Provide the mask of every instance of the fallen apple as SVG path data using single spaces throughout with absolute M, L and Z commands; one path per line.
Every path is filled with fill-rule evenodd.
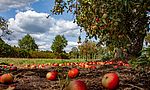
M 69 78 L 73 78 L 77 77 L 78 73 L 79 75 L 79 70 L 76 68 L 72 68 L 72 69 L 68 71 L 68 74 Z
M 9 63 L 9 66 L 13 66 L 12 62 L 10 65 Z
M 0 79 L 1 83 L 9 83 L 9 84 L 13 82 L 14 78 L 12 74 L 10 73 L 6 73 L 8 74 L 3 74 Z
M 30 69 L 31 68 L 32 69 L 36 69 L 36 65 L 31 65 Z
M 6 69 L 7 67 L 7 65 L 4 65 L 3 68 Z
M 117 69 L 119 67 L 116 65 L 112 67 L 115 69 Z
M 116 89 L 119 84 L 119 78 L 117 74 L 115 73 L 108 73 L 104 75 L 102 79 L 102 84 L 105 88 L 109 89 L 113 90 L 111 89 Z
M 72 80 L 74 81 L 70 81 L 69 85 L 64 89 L 66 90 L 87 90 L 87 86 L 86 85 L 83 81 L 79 80 Z
M 46 78 L 49 80 L 56 80 L 58 73 L 57 71 L 50 71 L 52 72 L 48 72 L 46 75 Z
M 9 70 L 12 71 L 17 71 L 17 67 L 16 66 L 12 66 L 12 68 L 11 66 Z

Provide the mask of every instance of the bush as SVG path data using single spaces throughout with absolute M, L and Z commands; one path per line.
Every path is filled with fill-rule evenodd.
M 30 51 L 30 58 L 51 58 L 51 59 L 55 58 L 55 54 L 50 52 L 42 51 Z

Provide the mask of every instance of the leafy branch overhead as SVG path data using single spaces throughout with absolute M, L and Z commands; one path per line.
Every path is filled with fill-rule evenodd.
M 128 48 L 131 53 L 136 53 L 140 51 L 143 43 L 144 38 L 146 35 L 147 30 L 148 32 L 148 16 L 147 14 L 150 10 L 150 1 L 148 0 L 66 0 L 68 1 L 62 0 L 55 0 L 55 5 L 53 9 L 51 10 L 52 14 L 56 15 L 63 14 L 64 11 L 71 12 L 75 17 L 74 22 L 75 22 L 86 31 L 87 35 L 90 38 L 95 37 L 96 39 L 99 38 L 102 43 L 105 44 L 110 47 L 121 47 Z M 132 50 L 135 46 L 139 47 L 135 50 Z
M 12 33 L 9 29 L 8 31 L 8 21 L 6 20 L 2 17 L 0 17 L 0 31 L 3 33 L 0 34 L 0 38 L 5 35 L 7 34 L 11 34 Z

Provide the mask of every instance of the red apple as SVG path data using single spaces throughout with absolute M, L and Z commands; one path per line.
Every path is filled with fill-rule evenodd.
M 64 89 L 66 90 L 87 90 L 87 86 L 86 85 L 83 81 L 77 80 L 72 80 L 74 81 L 70 81 L 69 85 Z
M 7 68 L 7 65 L 4 65 L 3 68 Z
M 9 66 L 13 66 L 13 64 L 9 64 Z
M 117 74 L 115 73 L 108 73 L 104 75 L 102 79 L 102 84 L 105 88 L 109 89 L 113 89 L 117 88 L 117 87 L 119 84 L 119 78 Z
M 131 66 L 128 64 L 124 64 L 124 66 L 129 67 Z
M 123 62 L 121 61 L 119 61 L 117 62 L 119 66 L 123 66 Z
M 55 67 L 60 65 L 58 63 L 54 63 L 53 66 Z
M 31 65 L 30 69 L 31 68 L 32 69 L 36 69 L 36 65 Z
M 68 71 L 68 75 L 70 78 L 74 78 L 79 74 L 79 70 L 76 68 L 72 68 L 72 69 Z
M 96 66 L 91 66 L 91 69 L 96 69 Z
M 99 22 L 100 21 L 99 18 L 96 18 L 96 22 Z
M 117 69 L 119 67 L 116 65 L 112 67 L 115 69 Z
M 56 80 L 58 73 L 59 72 L 54 71 L 50 71 L 52 72 L 48 72 L 46 75 L 46 78 L 49 80 Z
M 12 71 L 17 71 L 17 67 L 16 66 L 12 66 L 12 68 L 11 66 L 9 70 Z
M 13 75 L 10 73 L 6 73 L 8 74 L 3 74 L 1 77 L 0 81 L 2 82 L 0 83 L 12 83 L 14 79 Z

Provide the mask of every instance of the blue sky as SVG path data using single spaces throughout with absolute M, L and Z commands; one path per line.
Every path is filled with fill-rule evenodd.
M 22 38 L 24 35 L 29 34 L 33 37 L 38 45 L 40 50 L 50 50 L 50 47 L 55 36 L 59 34 L 64 35 L 68 41 L 68 45 L 65 49 L 66 51 L 70 51 L 72 47 L 76 47 L 78 44 L 77 42 L 79 34 L 80 34 L 79 30 L 80 28 L 76 25 L 78 24 L 73 23 L 73 16 L 70 14 L 64 13 L 63 15 L 55 16 L 50 16 L 47 20 L 46 15 L 47 17 L 50 13 L 50 9 L 51 10 L 54 4 L 54 0 L 0 0 L 0 15 L 9 21 L 9 29 L 13 31 L 12 35 L 7 37 L 10 37 L 10 39 L 2 38 L 6 41 L 5 42 L 13 46 L 18 44 L 18 40 Z M 83 41 L 85 37 L 85 33 L 83 31 L 82 36 L 82 41 Z
M 27 1 L 31 1 L 29 2 L 25 2 L 28 3 L 24 6 L 19 5 L 21 6 L 19 7 L 20 6 L 16 7 L 12 7 L 13 5 L 9 7 L 9 6 L 6 8 L 2 10 L 0 10 L 1 12 L 0 11 L 0 16 L 2 16 L 7 19 L 12 18 L 14 18 L 17 13 L 18 10 L 24 12 L 30 9 L 32 10 L 33 9 L 35 11 L 40 13 L 41 12 L 50 14 L 50 10 L 53 8 L 54 4 L 54 0 L 24 0 Z M 53 15 L 52 17 L 59 19 L 72 20 L 73 20 L 73 16 L 65 12 L 63 15 Z M 11 3 L 11 1 L 16 1 L 16 2 L 19 1 L 18 2 L 22 0 L 7 0 L 6 1 L 6 2 L 10 1 L 9 3 Z M 1 1 L 0 2 L 5 2 L 4 0 L 3 0 Z M 1 3 L 0 5 L 1 7 Z

